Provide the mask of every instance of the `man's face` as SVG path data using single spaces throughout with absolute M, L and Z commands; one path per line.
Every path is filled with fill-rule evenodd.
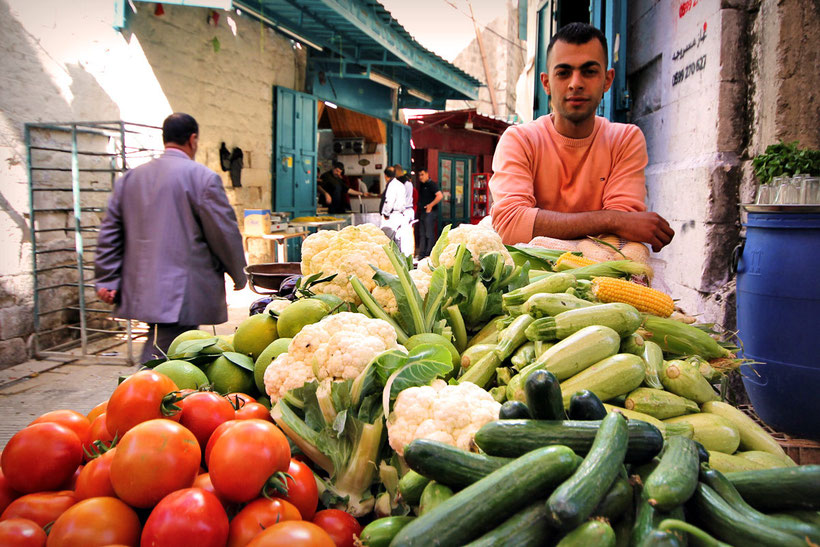
M 337 167 L 333 167 L 335 168 L 332 168 L 332 172 L 337 178 L 341 178 L 342 174 L 342 169 Z
M 541 81 L 547 94 L 551 96 L 551 102 L 556 114 L 576 124 L 593 117 L 604 93 L 610 88 L 614 75 L 614 69 L 606 70 L 606 61 L 602 45 L 596 38 L 584 44 L 572 44 L 559 40 L 555 42 L 549 56 L 548 74 L 542 72 Z
M 425 171 L 420 171 L 418 175 L 418 178 L 421 183 L 426 183 L 429 179 L 429 174 Z

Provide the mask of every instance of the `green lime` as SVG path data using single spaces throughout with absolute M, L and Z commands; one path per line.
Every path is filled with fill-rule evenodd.
M 254 380 L 252 372 L 233 363 L 224 356 L 220 356 L 212 362 L 204 367 L 204 371 L 208 379 L 213 385 L 215 391 L 222 394 L 238 392 L 243 393 L 254 390 Z
M 335 295 L 331 294 L 321 293 L 322 294 L 317 294 L 311 298 L 316 300 L 320 300 L 327 304 L 330 310 L 334 313 L 341 311 L 346 311 L 343 306 L 339 306 L 345 303 L 345 301 L 339 297 Z
M 216 336 L 217 341 L 214 345 L 204 348 L 201 353 L 206 354 L 220 354 L 224 352 L 230 352 L 234 351 L 234 348 L 230 341 L 228 341 L 226 335 L 220 335 Z
M 312 298 L 295 301 L 283 310 L 279 315 L 277 325 L 280 336 L 292 338 L 301 331 L 304 326 L 318 322 L 330 313 L 330 307 L 324 301 Z
M 236 352 L 243 353 L 251 356 L 255 360 L 268 345 L 278 337 L 277 321 L 269 314 L 262 313 L 251 316 L 241 322 L 234 335 L 233 342 L 233 346 Z
M 190 330 L 182 333 L 175 338 L 170 345 L 167 352 L 168 357 L 176 354 L 176 350 L 180 343 L 192 340 L 199 340 L 213 337 L 213 334 L 202 330 Z
M 408 350 L 408 351 L 421 344 L 427 344 L 442 345 L 446 347 L 452 356 L 454 367 L 459 367 L 461 363 L 461 358 L 458 351 L 450 340 L 439 334 L 433 333 L 422 333 L 411 336 L 404 345 Z
M 267 346 L 256 360 L 254 368 L 254 378 L 256 386 L 261 393 L 266 393 L 264 383 L 264 374 L 266 369 L 273 360 L 279 355 L 287 352 L 291 338 L 279 338 Z
M 179 360 L 170 360 L 157 365 L 153 370 L 166 376 L 172 379 L 179 389 L 197 389 L 201 386 L 208 383 L 208 377 L 200 368 L 187 361 Z

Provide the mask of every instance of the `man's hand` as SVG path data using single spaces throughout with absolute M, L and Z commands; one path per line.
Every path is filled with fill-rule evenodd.
M 98 288 L 97 293 L 98 297 L 104 302 L 108 304 L 113 304 L 117 293 L 117 291 L 103 288 Z
M 618 221 L 613 228 L 614 233 L 624 239 L 631 241 L 644 242 L 650 244 L 654 252 L 658 252 L 671 241 L 675 233 L 666 220 L 655 212 L 621 212 L 618 216 Z
M 428 214 L 432 212 L 433 205 L 432 203 L 425 206 L 425 209 Z

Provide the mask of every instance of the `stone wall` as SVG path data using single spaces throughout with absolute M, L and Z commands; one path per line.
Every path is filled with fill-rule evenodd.
M 222 10 L 216 27 L 208 19 L 209 9 L 164 5 L 164 14 L 155 16 L 153 3 L 136 2 L 137 14 L 129 11 L 126 27 L 121 33 L 113 29 L 113 7 L 110 0 L 88 0 L 78 4 L 51 0 L 0 0 L 0 75 L 3 91 L 0 95 L 0 234 L 3 259 L 0 263 L 0 367 L 20 362 L 30 356 L 30 336 L 32 332 L 32 264 L 29 218 L 28 180 L 23 127 L 25 123 L 122 120 L 156 126 L 172 111 L 189 112 L 200 124 L 200 150 L 196 160 L 220 173 L 241 226 L 244 208 L 271 208 L 270 180 L 272 116 L 272 89 L 275 84 L 303 91 L 306 56 L 292 41 L 251 19 Z M 218 149 L 222 141 L 231 149 L 238 145 L 246 155 L 241 188 L 233 188 L 227 173 L 220 171 Z M 48 245 L 73 245 L 73 232 L 61 230 L 48 234 Z M 69 227 L 67 218 L 58 215 L 39 219 L 50 227 Z M 66 200 L 65 193 L 37 196 L 44 202 Z M 71 260 L 71 252 L 49 258 L 61 264 Z M 65 306 L 72 297 L 65 294 L 49 305 Z M 252 256 L 265 250 L 250 248 Z

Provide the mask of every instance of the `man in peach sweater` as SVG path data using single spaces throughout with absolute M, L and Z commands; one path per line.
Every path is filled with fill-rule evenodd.
M 604 35 L 592 25 L 573 23 L 560 29 L 551 39 L 547 52 L 549 73 L 540 74 L 542 84 L 551 101 L 553 112 L 523 125 L 510 127 L 500 139 L 493 160 L 493 175 L 490 186 L 494 202 L 492 210 L 493 226 L 507 244 L 526 242 L 539 235 L 560 239 L 573 239 L 607 233 L 615 234 L 626 240 L 649 243 L 656 252 L 671 241 L 674 232 L 665 219 L 655 213 L 646 211 L 644 169 L 648 162 L 645 139 L 638 126 L 611 122 L 594 114 L 614 78 L 614 69 L 607 70 L 607 45 Z

